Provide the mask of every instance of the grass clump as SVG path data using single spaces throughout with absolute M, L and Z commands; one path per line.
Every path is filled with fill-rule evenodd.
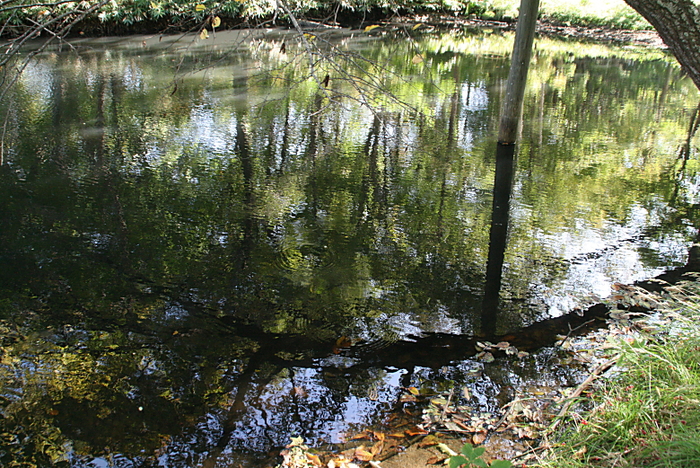
M 631 342 L 622 341 L 612 346 L 620 354 L 619 373 L 591 396 L 592 411 L 574 418 L 574 422 L 558 439 L 558 443 L 539 466 L 547 468 L 618 467 L 700 467 L 700 332 L 700 287 L 694 282 L 668 289 L 671 295 L 673 310 L 668 311 L 665 322 L 658 326 L 655 335 L 643 336 Z

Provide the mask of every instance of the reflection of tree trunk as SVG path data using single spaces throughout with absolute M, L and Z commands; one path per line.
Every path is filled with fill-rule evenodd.
M 661 92 L 657 95 L 655 100 L 656 110 L 656 123 L 660 122 L 663 110 L 665 106 L 668 94 L 671 87 L 671 79 L 674 68 L 668 65 L 663 86 L 661 88 Z
M 683 164 L 681 170 L 682 173 L 685 169 L 685 166 L 690 154 L 691 142 L 697 132 L 698 128 L 700 125 L 700 102 L 694 111 L 691 117 L 688 130 L 686 139 L 684 145 L 680 148 L 678 159 L 683 159 Z
M 255 221 L 253 212 L 254 208 L 254 183 L 253 179 L 254 173 L 253 163 L 246 130 L 242 115 L 237 115 L 237 131 L 236 136 L 235 151 L 240 160 L 243 179 L 243 204 L 244 208 L 243 233 L 242 245 L 240 251 L 241 257 L 240 272 L 247 268 L 251 252 L 254 246 L 255 228 Z
M 363 175 L 357 206 L 356 216 L 358 224 L 362 222 L 363 218 L 363 214 L 372 201 L 370 195 L 371 192 L 376 198 L 378 181 L 378 154 L 379 138 L 381 127 L 381 120 L 375 114 L 372 126 L 367 136 L 362 154 L 367 158 L 367 173 Z
M 306 153 L 306 156 L 311 159 L 312 166 L 311 171 L 311 175 L 309 183 L 311 187 L 311 208 L 313 217 L 316 218 L 318 210 L 318 192 L 316 168 L 319 140 L 321 137 L 321 124 L 320 120 L 323 98 L 323 94 L 319 92 L 316 95 L 314 102 L 314 108 L 311 114 L 309 125 L 309 142 Z
M 489 249 L 482 309 L 480 335 L 490 336 L 495 334 L 499 303 L 499 296 L 502 280 L 502 273 L 509 221 L 509 208 L 513 177 L 513 169 L 515 145 L 504 145 L 498 144 L 493 196 L 492 219 L 490 233 Z
M 457 144 L 458 130 L 457 126 L 460 106 L 461 88 L 457 86 L 450 100 L 450 111 L 448 120 L 447 139 L 447 148 L 446 155 L 451 158 L 457 148 Z M 436 226 L 437 230 L 437 246 L 442 241 L 444 234 L 444 229 L 443 225 L 444 217 L 443 215 L 445 203 L 447 196 L 447 177 L 449 170 L 449 164 L 446 160 L 444 163 L 443 178 L 440 191 L 440 200 L 438 209 Z M 456 76 L 455 80 L 459 79 Z
M 228 410 L 224 420 L 221 422 L 223 431 L 216 444 L 209 452 L 207 457 L 202 463 L 203 468 L 213 468 L 218 466 L 218 459 L 230 443 L 236 428 L 236 424 L 246 413 L 249 407 L 249 403 L 247 401 L 254 386 L 253 380 L 259 372 L 259 368 L 265 363 L 271 363 L 263 357 L 268 353 L 264 353 L 251 356 L 246 369 L 239 377 L 237 381 L 236 394 L 234 401 Z M 268 384 L 279 370 L 279 367 L 275 367 L 274 370 L 270 370 L 269 376 L 258 383 L 256 398 L 260 396 Z
M 700 126 L 700 104 L 699 102 L 691 117 L 685 142 L 680 148 L 678 158 L 682 160 L 681 166 L 678 172 L 679 177 L 685 173 L 686 165 L 690 156 L 691 144 L 692 140 L 695 136 Z M 674 191 L 671 200 L 671 202 L 675 205 L 680 188 L 680 183 L 674 183 Z
M 289 149 L 289 135 L 290 127 L 289 129 L 290 107 L 289 102 L 287 102 L 285 116 L 283 131 L 281 151 L 280 152 L 280 161 L 278 171 L 281 175 L 283 173 L 288 155 Z
M 498 310 L 498 298 L 501 285 L 503 262 L 507 236 L 509 216 L 509 204 L 513 175 L 513 162 L 516 144 L 521 125 L 524 94 L 532 50 L 539 4 L 539 0 L 521 0 L 520 10 L 504 102 L 501 110 L 496 158 L 492 219 L 484 298 L 482 304 L 481 335 L 493 335 L 496 326 Z

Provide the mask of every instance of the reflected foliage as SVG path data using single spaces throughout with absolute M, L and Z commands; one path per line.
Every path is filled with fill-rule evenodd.
M 354 424 L 371 424 L 394 407 L 400 384 L 433 386 L 431 364 L 406 368 L 365 366 L 345 350 L 352 345 L 385 347 L 425 332 L 480 335 L 481 305 L 488 252 L 495 164 L 493 135 L 507 70 L 509 36 L 463 34 L 408 43 L 385 38 L 355 41 L 343 37 L 345 46 L 389 67 L 386 86 L 412 109 L 391 104 L 369 110 L 346 98 L 342 105 L 328 106 L 327 92 L 353 97 L 357 90 L 331 75 L 327 89 L 307 79 L 288 89 L 298 71 L 279 50 L 284 36 L 212 49 L 120 40 L 105 47 L 82 45 L 76 53 L 45 53 L 27 71 L 2 105 L 10 117 L 0 176 L 0 335 L 2 339 L 0 461 L 4 466 L 93 466 L 95 456 L 119 466 L 191 466 L 256 459 L 297 432 L 310 441 L 335 441 Z M 604 295 L 614 281 L 632 281 L 684 263 L 698 205 L 697 140 L 688 132 L 698 101 L 697 91 L 667 58 L 637 52 L 540 40 L 526 97 L 524 133 L 515 164 L 508 239 L 495 332 L 506 333 L 588 303 L 592 293 Z M 517 374 L 527 381 L 536 372 L 558 381 L 573 377 L 534 358 L 528 367 L 502 362 L 483 371 L 494 376 L 475 385 L 494 395 Z M 451 370 L 456 380 L 470 364 L 466 360 Z M 426 60 L 414 64 L 416 47 Z

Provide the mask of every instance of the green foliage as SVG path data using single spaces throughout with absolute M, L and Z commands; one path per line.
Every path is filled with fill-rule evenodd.
M 565 443 L 558 444 L 539 467 L 543 468 L 578 468 L 620 466 L 668 467 L 683 466 L 700 466 L 700 415 L 697 404 L 700 398 L 700 338 L 697 331 L 700 320 L 700 285 L 696 280 L 667 288 L 667 302 L 663 319 L 654 322 L 655 330 L 654 336 L 640 336 L 631 343 L 624 341 L 610 343 L 611 351 L 622 355 L 620 366 L 625 370 L 594 393 L 589 403 L 593 409 L 558 437 Z
M 461 455 L 456 455 L 449 458 L 449 468 L 470 468 L 474 467 L 489 468 L 510 468 L 512 465 L 510 461 L 504 460 L 495 460 L 489 464 L 481 458 L 485 451 L 485 447 L 480 447 L 474 448 L 471 444 L 467 443 L 461 449 Z
M 11 3 L 0 11 L 0 20 L 3 24 L 15 26 L 9 33 L 21 32 L 25 28 L 43 24 L 55 30 L 72 18 L 79 18 L 83 11 L 101 5 L 93 12 L 84 18 L 83 23 L 96 22 L 120 31 L 146 26 L 163 28 L 188 29 L 198 26 L 217 15 L 229 20 L 237 20 L 269 18 L 276 13 L 277 7 L 275 2 L 268 0 L 231 0 L 219 2 L 212 0 L 115 0 L 100 5 L 100 0 L 87 0 L 80 3 L 80 9 L 76 8 L 76 4 L 58 1 L 45 3 L 25 0 Z M 289 0 L 288 7 L 298 17 L 308 14 L 333 12 L 346 14 L 377 12 L 444 12 L 500 20 L 517 17 L 518 0 Z M 647 22 L 621 0 L 569 1 L 543 1 L 540 12 L 543 16 L 560 23 L 593 26 L 604 26 L 630 28 L 650 28 Z

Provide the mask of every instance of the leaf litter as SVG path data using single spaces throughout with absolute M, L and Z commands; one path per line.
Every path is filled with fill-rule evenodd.
M 436 464 L 443 463 L 451 456 L 449 447 L 440 441 L 443 436 L 455 435 L 475 445 L 481 445 L 492 437 L 519 442 L 511 447 L 520 447 L 511 458 L 526 461 L 536 458 L 536 451 L 546 447 L 537 443 L 547 438 L 563 417 L 570 415 L 580 400 L 580 396 L 590 392 L 595 380 L 610 369 L 615 372 L 615 361 L 608 354 L 612 339 L 634 340 L 636 332 L 654 330 L 654 317 L 647 313 L 662 304 L 661 297 L 635 286 L 615 285 L 615 293 L 607 300 L 612 309 L 607 320 L 608 327 L 581 336 L 561 335 L 556 345 L 558 356 L 553 365 L 577 365 L 589 370 L 589 378 L 576 388 L 536 385 L 519 390 L 510 401 L 495 411 L 482 411 L 470 404 L 475 392 L 467 386 L 454 387 L 446 391 L 435 393 L 424 393 L 416 387 L 406 387 L 396 400 L 403 409 L 402 415 L 391 414 L 387 420 L 386 432 L 369 429 L 347 436 L 348 442 L 356 444 L 341 453 L 315 452 L 309 449 L 300 438 L 296 438 L 280 453 L 284 461 L 276 468 L 307 468 L 316 467 L 339 468 L 381 467 L 381 462 L 415 444 L 419 448 L 436 448 L 439 453 L 430 457 L 429 461 Z M 478 353 L 474 358 L 483 365 L 494 362 L 499 355 L 520 359 L 528 357 L 529 353 L 519 350 L 506 341 L 495 343 L 480 340 L 475 346 Z M 407 406 L 421 409 L 418 423 Z M 475 368 L 473 374 L 479 374 L 479 370 Z

